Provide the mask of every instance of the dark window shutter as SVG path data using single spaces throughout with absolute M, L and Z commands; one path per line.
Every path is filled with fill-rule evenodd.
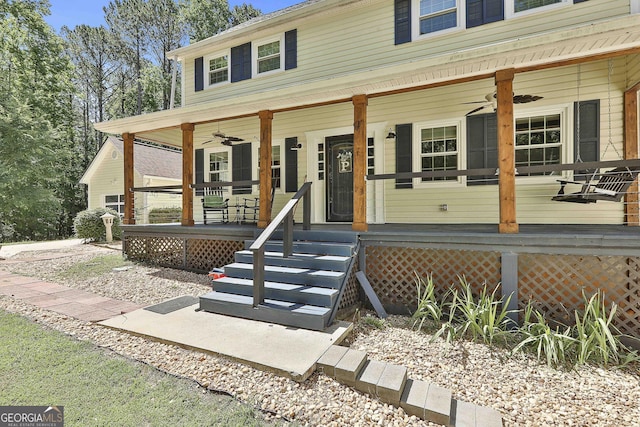
M 504 0 L 467 0 L 466 5 L 466 24 L 467 28 L 470 28 L 489 23 L 499 21 L 504 19 Z
M 289 31 L 285 33 L 285 70 L 293 69 L 297 68 L 297 30 L 295 29 Z
M 396 126 L 396 173 L 412 172 L 412 124 L 401 124 Z M 405 178 L 401 179 L 396 179 L 396 189 L 413 188 L 412 184 L 413 180 L 410 178 Z
M 296 192 L 298 189 L 298 153 L 297 149 L 298 139 L 297 137 L 285 138 L 285 192 Z M 295 147 L 295 150 L 291 149 Z
M 232 145 L 232 181 L 248 181 L 252 180 L 252 170 L 251 147 L 251 143 Z M 232 194 L 250 194 L 252 189 L 250 184 L 247 186 L 233 186 Z
M 498 159 L 497 146 L 497 116 L 494 112 L 490 114 L 473 115 L 467 117 L 467 169 L 497 168 Z M 498 184 L 497 176 L 470 176 L 467 179 L 467 185 L 492 184 Z
M 243 45 L 231 48 L 231 82 L 237 82 L 252 78 L 251 59 L 251 44 L 250 42 Z
M 395 45 L 411 42 L 411 0 L 395 0 L 395 5 L 394 9 L 395 13 Z
M 576 3 L 580 3 L 588 0 L 575 0 L 573 1 L 574 5 Z
M 203 57 L 195 58 L 195 92 L 202 91 L 204 88 L 204 62 Z
M 574 103 L 574 147 L 576 162 L 580 161 L 585 162 L 599 161 L 600 151 L 600 99 L 579 102 L 579 113 L 578 110 L 578 102 Z M 574 170 L 574 179 L 582 179 L 589 178 L 594 171 L 585 169 L 583 170 Z M 578 126 L 578 113 L 580 121 Z
M 195 149 L 195 183 L 200 184 L 204 183 L 204 149 Z M 204 192 L 200 189 L 195 191 L 197 196 L 202 196 Z

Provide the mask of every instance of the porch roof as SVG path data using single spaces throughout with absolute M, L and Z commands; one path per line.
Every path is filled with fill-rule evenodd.
M 406 90 L 417 90 L 428 87 L 489 78 L 499 69 L 514 68 L 518 73 L 640 52 L 640 15 L 631 15 L 551 32 L 538 34 L 472 49 L 450 52 L 444 55 L 427 56 L 416 60 L 388 65 L 353 74 L 337 75 L 328 80 L 311 80 L 306 84 L 229 99 L 225 99 L 106 122 L 95 124 L 97 130 L 111 134 L 134 133 L 136 138 L 174 146 L 181 146 L 181 136 L 180 125 L 185 123 L 200 124 L 232 118 L 252 116 L 263 110 L 270 110 L 276 113 L 302 107 L 349 101 L 354 95 L 365 94 L 371 97 L 378 97 Z M 198 137 L 198 126 L 194 135 Z

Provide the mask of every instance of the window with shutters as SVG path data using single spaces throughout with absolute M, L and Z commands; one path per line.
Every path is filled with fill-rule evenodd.
M 515 155 L 516 167 L 558 164 L 562 163 L 562 147 L 563 143 L 562 132 L 562 119 L 561 114 L 550 114 L 519 117 L 515 119 Z M 535 174 L 527 174 L 527 176 L 536 175 L 545 175 L 545 173 L 539 173 Z
M 284 44 L 280 35 L 276 38 L 262 40 L 253 44 L 254 48 L 253 54 L 254 60 L 254 66 L 253 68 L 256 76 L 264 75 L 270 73 L 279 71 L 284 69 L 284 56 L 282 53 L 281 48 Z
M 225 52 L 206 57 L 204 62 L 207 72 L 206 83 L 208 88 L 210 87 L 229 82 L 230 75 L 229 70 L 229 53 Z
M 505 0 L 505 6 L 507 17 L 512 17 L 549 10 L 572 4 L 567 0 Z
M 222 152 L 214 152 L 209 154 L 209 182 L 222 181 L 229 181 L 229 173 L 230 169 L 229 164 L 229 151 L 224 151 Z
M 453 122 L 431 123 L 420 123 L 415 125 L 415 132 L 417 145 L 414 149 L 416 156 L 414 170 L 425 172 L 430 172 L 458 170 L 460 167 L 460 160 L 459 149 L 461 124 L 458 120 Z M 460 177 L 423 177 L 418 181 L 423 183 L 446 182 L 460 182 Z
M 461 27 L 461 23 L 463 14 L 463 0 L 413 0 L 412 9 L 414 25 L 414 34 L 416 39 L 425 36 L 436 34 L 440 34 L 446 30 L 454 30 Z
M 282 171 L 281 150 L 281 146 L 273 144 L 272 147 L 271 175 L 272 177 L 272 187 L 275 188 L 280 189 L 282 184 Z M 259 175 L 260 163 L 260 159 L 259 146 L 256 158 L 257 158 L 258 162 L 258 177 Z

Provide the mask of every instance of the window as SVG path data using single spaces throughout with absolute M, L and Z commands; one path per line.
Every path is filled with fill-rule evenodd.
M 223 181 L 221 182 L 229 181 L 229 151 L 222 151 L 220 152 L 213 152 L 209 154 L 209 182 Z
M 255 60 L 255 72 L 259 75 L 283 69 L 282 63 L 283 57 L 281 53 L 282 40 L 278 38 L 256 43 L 256 47 L 254 52 Z
M 125 195 L 105 195 L 105 201 L 104 208 L 111 209 L 115 211 L 122 217 L 124 216 Z
M 445 30 L 458 28 L 460 19 L 460 15 L 458 0 L 414 0 L 414 22 L 416 22 L 415 29 L 417 33 L 416 38 L 425 35 L 436 33 Z
M 506 0 L 505 5 L 505 12 L 509 18 L 519 14 L 526 14 L 530 12 L 536 12 L 554 8 L 569 4 L 568 0 Z
M 450 125 L 448 126 L 429 127 L 420 129 L 420 149 L 419 153 L 420 159 L 420 170 L 424 172 L 430 172 L 452 170 L 458 170 L 458 138 L 457 125 Z M 458 177 L 432 177 L 430 178 L 422 178 L 422 182 L 426 182 L 452 180 L 456 181 Z
M 561 163 L 562 145 L 561 114 L 550 114 L 548 115 L 539 115 L 530 117 L 516 118 L 515 122 L 515 147 L 516 167 L 523 166 L 548 165 Z M 526 174 L 529 175 L 544 175 L 544 173 Z
M 281 145 L 272 145 L 272 160 L 271 169 L 272 183 L 272 187 L 279 189 L 281 188 L 281 179 L 282 175 L 281 160 Z M 260 167 L 260 156 L 259 151 L 257 156 L 258 162 L 258 170 Z
M 208 86 L 211 86 L 222 83 L 225 83 L 229 81 L 229 54 L 223 54 L 225 55 L 215 56 L 207 58 L 206 63 L 208 66 Z

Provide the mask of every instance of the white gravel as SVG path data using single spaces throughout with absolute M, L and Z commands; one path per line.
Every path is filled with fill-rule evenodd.
M 408 366 L 410 378 L 430 381 L 452 390 L 454 398 L 500 410 L 506 426 L 640 426 L 640 369 L 604 369 L 590 366 L 571 371 L 553 370 L 528 357 L 508 357 L 506 351 L 472 343 L 450 346 L 441 341 L 430 342 L 430 336 L 407 328 L 408 318 L 391 315 L 382 330 L 359 321 L 349 341 L 350 347 L 368 352 L 370 358 Z M 294 420 L 302 425 L 325 426 L 425 426 L 433 424 L 406 415 L 403 410 L 386 404 L 318 374 L 301 384 L 224 359 L 148 340 L 81 321 L 33 306 L 12 298 L 0 296 L 0 309 L 23 315 L 51 328 L 110 349 L 124 356 L 145 362 L 169 373 L 193 379 L 204 386 L 230 393 L 239 399 L 273 413 L 272 417 Z M 68 279 L 62 284 L 109 297 L 146 305 L 183 295 L 200 295 L 210 290 L 207 276 L 175 270 L 136 265 L 125 271 L 112 272 L 87 280 Z M 11 258 L 11 263 L 0 262 L 0 269 L 51 280 L 56 273 L 81 260 L 85 261 L 114 250 L 88 245 L 46 253 L 50 259 L 38 261 L 32 260 L 43 253 L 22 253 Z M 16 264 L 21 258 L 28 262 Z

